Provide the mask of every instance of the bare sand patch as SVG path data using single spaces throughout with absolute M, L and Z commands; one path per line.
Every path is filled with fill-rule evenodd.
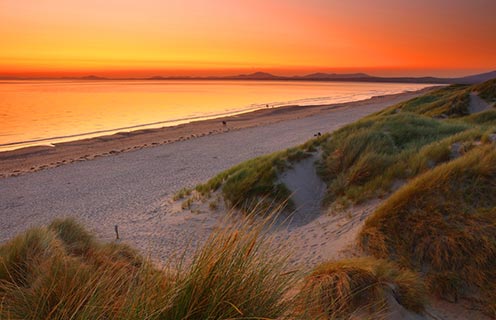
M 489 110 L 493 107 L 488 103 L 477 95 L 477 93 L 471 91 L 470 96 L 470 101 L 468 109 L 470 114 L 478 113 L 481 112 Z

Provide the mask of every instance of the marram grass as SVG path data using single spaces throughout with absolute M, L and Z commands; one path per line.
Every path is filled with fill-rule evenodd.
M 72 219 L 55 221 L 48 227 L 30 229 L 0 247 L 0 319 L 199 319 L 284 319 L 291 311 L 288 290 L 293 287 L 297 273 L 288 271 L 285 256 L 272 254 L 270 242 L 263 230 L 263 225 L 255 224 L 236 225 L 231 228 L 217 230 L 195 254 L 192 262 L 185 264 L 175 264 L 175 268 L 159 269 L 128 246 L 116 243 L 104 244 L 98 242 Z
M 353 318 L 382 319 L 392 312 L 388 300 L 395 299 L 402 307 L 417 313 L 423 313 L 426 302 L 426 298 L 424 285 L 418 274 L 408 270 L 398 268 L 394 263 L 367 257 L 326 262 L 318 266 L 305 278 L 303 288 L 299 296 L 305 314 L 308 319 L 348 319 Z
M 252 215 L 226 228 L 218 228 L 188 262 L 178 261 L 160 269 L 128 246 L 116 243 L 104 244 L 97 241 L 80 225 L 71 219 L 57 219 L 50 226 L 30 229 L 0 247 L 0 319 L 199 319 L 337 319 L 366 310 L 376 317 L 388 309 L 384 301 L 388 290 L 394 290 L 405 307 L 420 312 L 424 302 L 420 297 L 423 287 L 414 273 L 398 269 L 388 262 L 367 258 L 322 264 L 309 275 L 288 265 L 288 255 L 274 251 L 269 233 L 272 217 L 261 220 Z M 333 301 L 332 308 L 325 304 Z

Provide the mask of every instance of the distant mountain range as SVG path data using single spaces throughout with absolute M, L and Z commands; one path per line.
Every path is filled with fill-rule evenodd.
M 82 77 L 44 78 L 0 77 L 0 80 L 88 80 L 92 81 L 101 80 L 267 80 L 290 81 L 335 81 L 370 82 L 385 82 L 408 83 L 456 84 L 473 84 L 483 82 L 491 79 L 496 78 L 496 70 L 490 72 L 462 77 L 454 78 L 424 77 L 383 77 L 373 76 L 363 73 L 351 73 L 347 74 L 327 73 L 316 73 L 300 76 L 279 76 L 264 72 L 257 72 L 249 74 L 244 74 L 229 76 L 208 76 L 204 77 L 186 76 L 156 76 L 145 78 L 109 78 L 90 75 Z

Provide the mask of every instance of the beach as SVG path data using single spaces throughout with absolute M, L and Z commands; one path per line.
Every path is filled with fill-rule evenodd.
M 331 132 L 347 124 L 399 102 L 425 93 L 429 88 L 418 91 L 378 97 L 362 101 L 328 106 L 292 107 L 262 110 L 229 118 L 211 120 L 172 127 L 121 134 L 61 144 L 54 147 L 36 147 L 0 153 L 0 171 L 4 177 L 0 179 L 0 215 L 2 223 L 0 227 L 0 241 L 5 241 L 32 226 L 49 223 L 53 218 L 72 216 L 83 223 L 101 239 L 108 241 L 115 239 L 114 225 L 119 225 L 122 240 L 163 261 L 174 251 L 205 238 L 222 217 L 213 215 L 176 215 L 170 203 L 172 195 L 183 187 L 192 187 L 210 178 L 219 172 L 248 159 L 304 143 L 318 133 Z
M 184 187 L 191 187 L 208 179 L 217 173 L 247 159 L 304 143 L 318 133 L 332 132 L 340 127 L 399 102 L 419 95 L 429 89 L 381 97 L 346 104 L 261 110 L 233 117 L 191 123 L 173 127 L 140 131 L 65 143 L 51 147 L 35 147 L 0 153 L 0 172 L 3 177 L 0 181 L 1 201 L 0 214 L 3 220 L 0 241 L 4 241 L 31 226 L 46 223 L 56 217 L 73 216 L 82 221 L 104 239 L 113 239 L 113 225 L 120 223 L 123 235 L 131 235 L 137 239 L 151 238 L 161 239 L 154 231 L 158 229 L 153 219 L 153 212 L 164 205 L 163 200 Z M 139 247 L 146 250 L 148 245 L 142 242 Z
M 304 143 L 318 133 L 332 132 L 345 125 L 395 104 L 420 95 L 432 89 L 427 88 L 420 91 L 372 98 L 363 101 L 334 105 L 269 109 L 231 117 L 192 123 L 174 127 L 121 134 L 61 144 L 50 148 L 38 147 L 0 153 L 3 178 L 0 178 L 0 243 L 4 242 L 31 227 L 49 224 L 54 218 L 73 217 L 104 242 L 120 242 L 131 245 L 160 266 L 166 265 L 182 256 L 189 258 L 217 227 L 229 224 L 229 212 L 221 202 L 216 210 L 208 210 L 208 203 L 203 204 L 204 210 L 182 210 L 180 201 L 172 199 L 178 190 L 204 182 L 218 173 L 248 159 Z M 356 236 L 368 217 L 384 200 L 376 199 L 344 210 L 326 209 L 309 217 L 307 212 L 299 218 L 297 209 L 287 223 L 271 231 L 276 251 L 290 253 L 290 264 L 301 270 L 309 270 L 324 261 L 356 257 Z M 427 311 L 432 315 L 443 318 L 464 319 L 473 315 L 470 311 L 456 304 L 434 299 Z M 291 189 L 291 180 L 311 174 L 305 167 L 314 168 L 304 161 L 282 176 Z M 391 313 L 391 319 L 405 318 L 404 309 L 400 308 Z M 115 226 L 118 227 L 120 239 L 116 241 Z M 409 313 L 410 319 L 425 319 Z M 486 319 L 483 315 L 476 313 L 479 318 Z

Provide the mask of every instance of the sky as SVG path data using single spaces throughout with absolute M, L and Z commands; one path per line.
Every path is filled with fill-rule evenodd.
M 23 76 L 78 76 L 91 74 L 116 77 L 166 75 L 224 75 L 262 71 L 283 75 L 303 74 L 313 72 L 366 72 L 374 75 L 391 76 L 417 76 L 421 75 L 454 76 L 496 70 L 496 0 L 225 0 L 0 0 L 0 75 Z

